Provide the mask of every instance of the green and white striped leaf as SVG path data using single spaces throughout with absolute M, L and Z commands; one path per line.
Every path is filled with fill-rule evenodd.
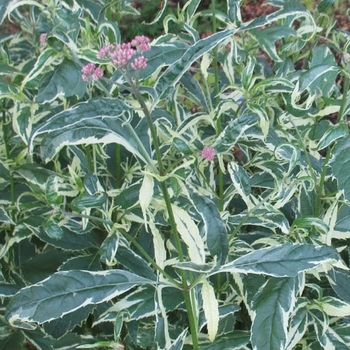
M 82 81 L 81 74 L 81 67 L 76 63 L 67 59 L 65 59 L 54 71 L 45 75 L 41 81 L 39 87 L 39 92 L 36 98 L 36 102 L 41 103 L 47 103 L 54 100 L 56 98 L 62 96 L 67 98 L 73 96 L 82 97 L 86 91 L 86 83 Z
M 11 7 L 16 3 L 19 1 L 17 0 L 1 0 L 0 3 L 0 24 L 2 24 L 4 20 L 10 11 Z
M 335 317 L 345 317 L 350 315 L 350 304 L 337 298 L 331 296 L 327 296 L 317 300 L 317 302 L 325 313 L 330 316 Z
M 206 344 L 201 345 L 200 349 L 203 350 L 241 350 L 246 348 L 246 346 L 249 342 L 249 333 L 244 331 L 239 330 L 235 330 L 235 331 L 217 338 L 216 339 L 214 343 Z
M 190 200 L 193 202 L 195 210 L 200 214 L 202 219 L 204 223 L 204 229 L 206 234 L 206 238 L 207 246 L 212 256 L 217 256 L 219 263 L 224 263 L 226 259 L 228 252 L 228 234 L 223 221 L 219 212 L 218 207 L 211 199 L 206 196 L 202 196 L 192 191 Z
M 287 19 L 290 24 L 294 20 L 306 19 L 307 25 L 312 27 L 309 29 L 313 34 L 316 30 L 316 25 L 313 18 L 311 14 L 300 2 L 294 1 L 284 1 L 282 2 L 278 1 L 277 7 L 283 5 L 283 7 L 276 11 L 270 14 L 258 17 L 251 21 L 246 23 L 241 26 L 241 30 L 248 30 L 258 28 L 265 27 L 269 24 L 278 20 Z
M 147 226 L 148 221 L 147 216 L 147 211 L 152 200 L 154 191 L 154 179 L 151 175 L 146 173 L 144 175 L 142 183 L 139 194 L 139 202 L 142 212 L 144 221 L 146 226 Z
M 240 7 L 242 2 L 242 0 L 227 0 L 227 12 L 229 20 L 238 27 L 241 25 L 242 19 Z
M 350 288 L 350 271 L 341 269 L 335 267 L 334 269 L 330 270 L 328 274 L 328 278 L 329 278 L 331 283 L 330 284 L 333 289 L 340 298 L 349 303 L 350 303 L 350 296 L 349 292 Z
M 251 192 L 251 183 L 250 178 L 244 168 L 235 162 L 230 162 L 228 165 L 227 169 L 231 179 L 237 191 L 248 207 L 249 209 L 252 208 L 252 204 L 250 199 L 249 196 Z
M 296 278 L 271 278 L 261 288 L 253 300 L 252 305 L 252 317 L 251 342 L 254 350 L 284 349 L 287 341 L 287 332 L 288 320 L 296 299 Z
M 291 350 L 295 349 L 295 345 L 301 340 L 307 330 L 309 323 L 309 316 L 307 306 L 309 301 L 305 298 L 298 298 L 296 305 L 291 316 L 288 331 L 288 340 L 286 350 Z
M 261 46 L 261 47 L 269 56 L 274 62 L 282 61 L 277 52 L 275 42 L 283 38 L 287 38 L 291 36 L 296 36 L 296 31 L 290 27 L 276 25 L 262 29 L 254 29 L 249 32 Z
M 62 271 L 55 273 L 46 279 L 36 284 L 23 288 L 13 297 L 6 310 L 6 317 L 10 324 L 21 327 L 27 323 L 43 323 L 51 321 L 73 312 L 88 305 L 95 305 L 112 299 L 118 295 L 125 292 L 138 285 L 153 283 L 151 281 L 123 270 L 113 270 L 93 272 L 94 271 L 74 270 L 72 271 Z
M 277 277 L 295 277 L 298 273 L 320 265 L 327 262 L 334 262 L 339 259 L 337 251 L 334 248 L 326 246 L 317 246 L 309 244 L 298 244 L 286 243 L 284 244 L 259 249 L 245 255 L 221 267 L 217 272 L 238 272 L 245 273 L 264 274 Z
M 3 207 L 1 205 L 0 210 L 0 222 L 5 223 L 12 224 L 10 225 L 15 225 L 15 224 Z
M 330 327 L 329 326 L 324 324 L 318 317 L 314 316 L 313 317 L 313 325 L 314 325 L 317 337 L 318 340 L 323 349 L 332 350 L 348 350 L 349 348 L 348 344 Z
M 345 200 L 350 204 L 350 171 L 349 173 L 350 165 L 350 159 L 349 155 L 350 145 L 350 138 L 348 137 L 341 140 L 336 143 L 333 149 L 332 157 L 329 163 L 331 167 L 333 172 L 333 176 L 337 182 L 338 191 L 343 193 Z
M 221 133 L 216 140 L 213 146 L 217 152 L 225 152 L 233 148 L 244 134 L 249 134 L 249 129 L 258 124 L 259 118 L 257 115 L 250 112 L 248 112 L 230 122 L 228 126 Z M 256 135 L 254 129 L 252 129 L 252 135 Z M 261 137 L 261 132 L 258 136 Z
M 202 285 L 201 292 L 203 303 L 203 308 L 206 320 L 207 320 L 207 325 L 209 340 L 213 342 L 214 341 L 218 331 L 219 321 L 219 311 L 218 307 L 219 307 L 216 297 L 214 289 L 210 283 L 206 280 L 203 280 Z
M 205 261 L 205 252 L 203 239 L 200 235 L 199 230 L 196 223 L 191 218 L 187 211 L 175 205 L 172 205 L 174 216 L 178 231 L 182 239 L 188 247 L 188 254 L 191 261 L 197 264 L 203 264 Z
M 135 114 L 131 107 L 118 99 L 100 98 L 81 103 L 53 116 L 41 126 L 36 129 L 31 136 L 30 147 L 32 149 L 34 140 L 42 136 L 41 147 L 41 156 L 46 162 L 53 158 L 60 150 L 63 147 L 69 145 L 90 144 L 94 144 L 98 143 L 102 144 L 117 143 L 122 145 L 130 152 L 144 161 L 149 158 L 145 147 L 149 148 L 149 143 L 142 144 L 138 138 L 135 132 L 126 120 L 131 120 Z
M 335 141 L 339 139 L 341 139 L 349 135 L 349 129 L 348 125 L 344 124 L 335 124 L 337 125 L 332 125 L 332 127 L 328 128 L 318 143 L 316 148 L 318 151 L 324 149 L 330 145 Z
M 123 309 L 128 311 L 130 320 L 137 320 L 154 315 L 160 310 L 156 307 L 155 296 L 155 290 L 153 286 L 145 285 L 138 288 L 113 305 L 102 314 L 99 319 L 94 322 L 95 325 L 105 322 L 114 322 L 115 318 Z M 163 304 L 167 312 L 174 310 L 183 304 L 183 295 L 176 289 L 171 287 L 162 288 Z
M 180 59 L 175 62 L 167 68 L 165 72 L 160 76 L 155 87 L 161 99 L 162 98 L 166 98 L 172 91 L 177 83 L 193 63 L 203 55 L 211 50 L 221 42 L 230 36 L 235 32 L 231 29 L 226 29 L 216 33 L 206 38 L 199 40 L 195 44 L 190 46 Z

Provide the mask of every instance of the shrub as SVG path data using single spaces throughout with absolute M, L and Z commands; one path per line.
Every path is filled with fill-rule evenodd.
M 227 0 L 226 12 L 218 11 L 213 0 L 211 9 L 199 9 L 200 0 L 189 0 L 173 14 L 164 17 L 162 34 L 150 40 L 144 36 L 122 38 L 118 18 L 135 10 L 129 1 L 114 3 L 87 0 L 57 1 L 3 1 L 0 12 L 2 22 L 7 15 L 21 30 L 1 36 L 1 91 L 2 104 L 1 177 L 1 286 L 2 306 L 0 342 L 3 348 L 74 349 L 90 348 L 139 349 L 345 349 L 349 347 L 350 284 L 349 265 L 350 182 L 348 172 L 349 128 L 349 32 L 337 29 L 328 13 L 333 2 L 322 0 L 312 14 L 297 0 L 270 0 L 274 12 L 243 22 L 239 0 Z M 210 22 L 212 34 L 201 36 L 198 23 Z M 162 16 L 167 7 L 166 3 L 155 18 Z

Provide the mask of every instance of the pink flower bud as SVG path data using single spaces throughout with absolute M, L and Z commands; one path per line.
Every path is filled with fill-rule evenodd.
M 216 153 L 214 148 L 210 147 L 204 147 L 202 151 L 201 152 L 201 156 L 209 161 L 213 161 Z

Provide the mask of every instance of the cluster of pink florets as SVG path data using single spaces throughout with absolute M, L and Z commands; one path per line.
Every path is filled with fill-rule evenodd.
M 102 68 L 98 67 L 96 67 L 96 65 L 92 63 L 89 63 L 83 67 L 81 71 L 82 75 L 82 80 L 86 82 L 87 82 L 92 79 L 92 80 L 96 81 L 97 80 L 103 76 L 103 72 Z
M 214 148 L 212 147 L 204 147 L 202 151 L 201 152 L 201 156 L 209 161 L 213 161 L 215 157 L 216 152 Z
M 119 44 L 109 44 L 100 49 L 97 55 L 98 59 L 109 59 L 114 66 L 118 68 L 127 69 L 129 65 L 132 69 L 137 70 L 146 68 L 147 64 L 147 58 L 143 56 L 143 52 L 150 51 L 151 48 L 149 44 L 150 40 L 147 36 L 136 36 L 131 42 Z M 89 63 L 81 69 L 83 81 L 97 80 L 103 76 L 103 71 L 100 67 L 96 67 L 94 63 Z
M 143 53 L 150 50 L 149 38 L 145 36 L 136 36 L 131 42 L 119 44 L 109 44 L 102 48 L 98 53 L 97 57 L 100 59 L 108 58 L 112 63 L 112 64 L 119 68 L 126 68 L 130 64 L 131 68 L 135 70 L 146 68 L 147 64 L 147 58 L 143 57 Z

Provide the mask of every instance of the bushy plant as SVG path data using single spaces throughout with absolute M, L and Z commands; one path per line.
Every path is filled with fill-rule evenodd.
M 131 1 L 20 1 L 2 0 L 0 8 L 0 19 L 17 23 L 19 30 L 1 36 L 1 69 L 2 135 L 0 147 L 1 296 L 2 303 L 0 348 L 5 349 L 187 349 L 348 349 L 350 345 L 349 244 L 350 235 L 349 128 L 349 32 L 336 29 L 329 14 L 333 1 L 322 0 L 312 15 L 299 0 L 270 0 L 275 12 L 244 23 L 238 0 L 227 0 L 226 13 L 216 9 L 214 0 L 209 10 L 200 10 L 200 0 L 190 0 L 163 20 L 164 34 L 151 39 L 141 35 L 126 41 L 120 34 L 118 21 L 125 13 L 137 15 Z M 210 21 L 212 34 L 204 37 L 197 27 L 201 20 Z M 160 18 L 167 7 L 167 0 L 154 18 Z

